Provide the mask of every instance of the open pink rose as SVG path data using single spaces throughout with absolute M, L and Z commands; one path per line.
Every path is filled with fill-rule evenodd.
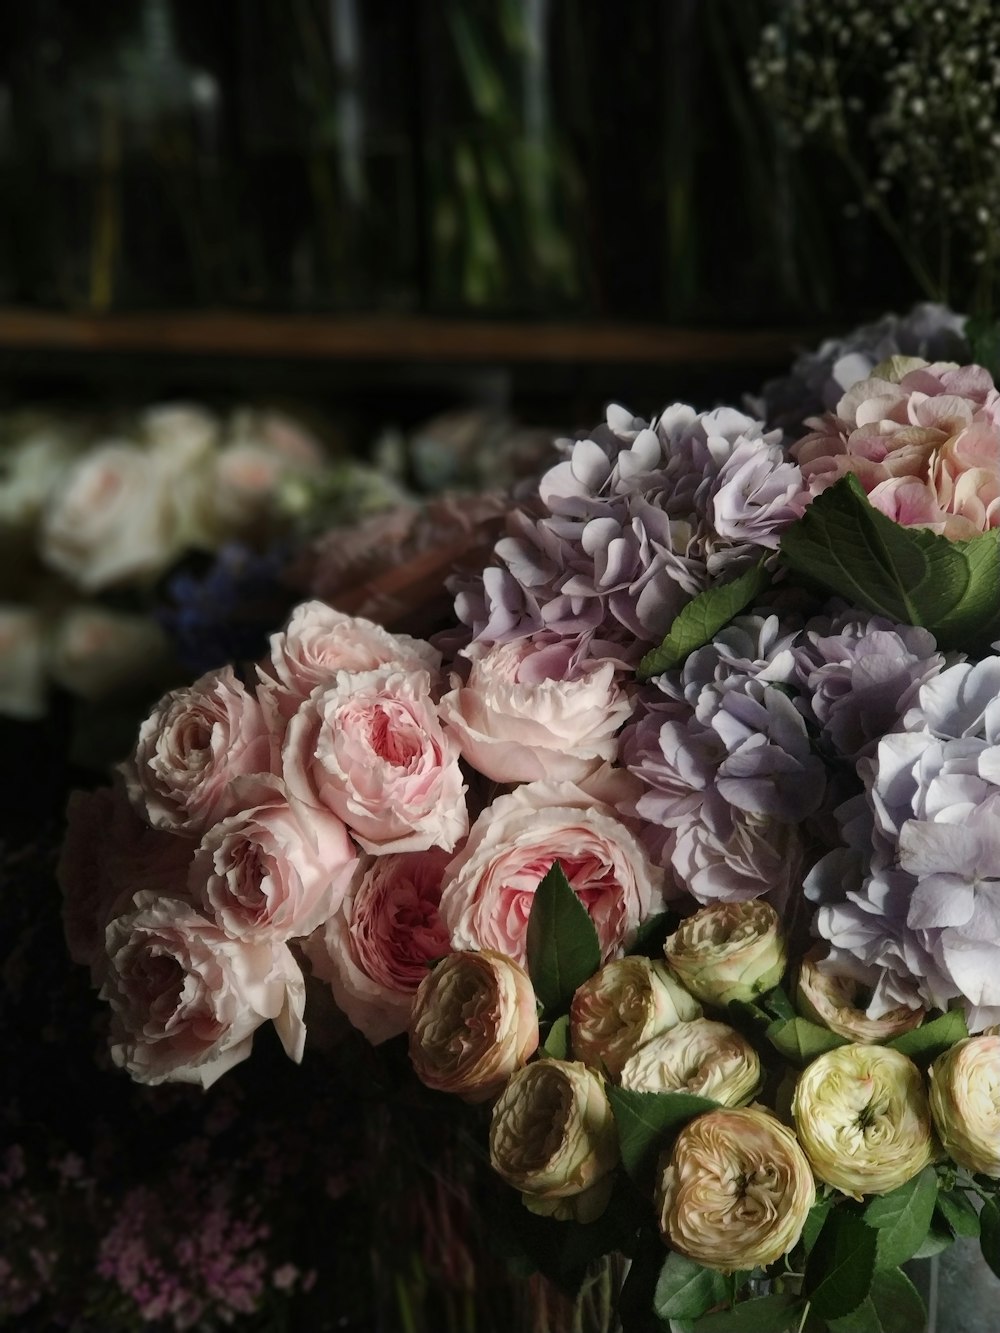
M 629 698 L 617 682 L 614 662 L 580 659 L 574 642 L 541 636 L 497 645 L 474 644 L 463 652 L 473 663 L 465 685 L 456 674 L 451 677 L 452 691 L 441 700 L 441 717 L 460 742 L 463 757 L 481 773 L 497 781 L 578 780 L 617 755 L 617 732 L 632 712 Z
M 333 811 L 348 825 L 363 848 L 372 853 L 424 850 L 435 845 L 451 851 L 467 831 L 468 819 L 457 743 L 442 729 L 431 694 L 431 678 L 426 671 L 406 672 L 387 666 L 378 671 L 359 674 L 339 673 L 333 686 L 318 689 L 289 723 L 283 751 L 284 772 L 289 792 L 309 804 Z
M 448 933 L 438 913 L 442 876 L 450 855 L 437 848 L 418 853 L 406 853 L 363 859 L 339 911 L 306 942 L 305 949 L 315 975 L 328 982 L 339 1008 L 374 1045 L 405 1031 L 410 1021 L 414 996 L 432 961 L 450 952 Z
M 183 896 L 193 848 L 190 840 L 152 829 L 133 811 L 121 784 L 92 791 L 74 791 L 69 798 L 66 829 L 56 873 L 63 896 L 63 925 L 69 953 L 74 962 L 91 967 L 96 982 L 106 961 L 105 930 L 110 921 L 129 907 L 134 894 L 143 890 L 175 897 Z
M 333 685 L 339 672 L 369 672 L 385 666 L 394 666 L 404 671 L 425 670 L 436 680 L 441 658 L 439 652 L 424 641 L 405 635 L 392 634 L 373 622 L 338 611 L 314 599 L 295 608 L 285 629 L 271 636 L 270 660 L 261 674 L 261 686 L 267 701 L 282 719 L 288 720 L 317 687 Z
M 112 1008 L 111 1057 L 138 1081 L 153 1084 L 169 1081 L 193 1082 L 207 1088 L 229 1069 L 250 1055 L 253 1033 L 264 1021 L 273 1020 L 288 1057 L 300 1060 L 304 1044 L 304 981 L 287 945 L 251 944 L 229 938 L 211 921 L 187 903 L 144 891 L 136 896 L 133 910 L 112 922 L 107 931 L 108 969 L 100 995 Z
M 341 902 L 356 861 L 356 850 L 341 819 L 329 812 L 288 801 L 277 779 L 269 789 L 263 788 L 254 805 L 215 824 L 204 836 L 192 862 L 189 879 L 192 897 L 227 934 L 253 943 L 266 939 L 279 942 L 307 935 L 327 920 Z
M 539 782 L 524 785 L 494 801 L 474 824 L 464 847 L 447 868 L 440 906 L 455 949 L 493 949 L 523 962 L 526 951 L 526 928 L 536 886 L 557 859 L 596 926 L 604 961 L 612 957 L 630 940 L 641 921 L 663 906 L 663 872 L 653 866 L 635 835 L 622 822 L 612 806 L 600 801 L 576 784 Z
M 229 666 L 205 674 L 191 686 L 168 693 L 141 725 L 133 756 L 121 767 L 131 801 L 154 827 L 196 836 L 243 805 L 238 778 L 271 773 L 276 759 L 274 742 L 257 699 L 246 690 Z

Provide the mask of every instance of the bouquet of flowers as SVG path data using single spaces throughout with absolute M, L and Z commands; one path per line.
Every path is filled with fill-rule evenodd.
M 325 994 L 374 1045 L 405 1038 L 414 1071 L 468 1153 L 485 1155 L 505 1188 L 486 1217 L 503 1247 L 574 1289 L 610 1254 L 628 1260 L 616 1316 L 625 1330 L 918 1329 L 922 1300 L 900 1265 L 973 1233 L 1000 1274 L 1000 652 L 1000 394 L 984 367 L 895 355 L 874 366 L 793 444 L 739 410 L 671 406 L 650 424 L 616 406 L 509 510 L 487 566 L 453 582 L 455 618 L 432 642 L 313 600 L 298 607 L 255 667 L 215 669 L 154 707 L 113 787 L 74 798 L 61 869 L 68 943 L 111 1009 L 111 1058 L 139 1081 L 210 1084 L 249 1055 L 255 1031 L 270 1022 L 291 1059 L 302 1059 L 308 1014 Z

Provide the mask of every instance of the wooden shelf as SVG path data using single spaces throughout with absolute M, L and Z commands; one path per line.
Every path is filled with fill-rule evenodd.
M 495 321 L 414 316 L 371 316 L 271 315 L 224 312 L 125 313 L 103 316 L 0 307 L 0 350 L 193 355 L 377 362 L 549 363 L 625 363 L 663 365 L 767 364 L 788 361 L 796 349 L 815 342 L 821 331 L 799 329 L 725 330 L 687 329 L 630 323 Z

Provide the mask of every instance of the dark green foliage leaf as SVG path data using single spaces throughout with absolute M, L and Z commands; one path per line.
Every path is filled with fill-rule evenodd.
M 841 1046 L 849 1044 L 847 1039 L 820 1025 L 800 1017 L 789 1019 L 778 1019 L 771 1023 L 766 1032 L 767 1038 L 778 1051 L 794 1064 L 803 1067 L 821 1054 Z
M 864 1211 L 864 1221 L 878 1232 L 877 1265 L 880 1269 L 895 1268 L 912 1257 L 920 1247 L 928 1233 L 938 1196 L 938 1181 L 933 1167 L 927 1168 L 892 1192 L 873 1199 Z
M 869 1294 L 856 1309 L 843 1317 L 831 1319 L 828 1325 L 832 1333 L 916 1333 L 925 1328 L 927 1313 L 922 1298 L 907 1276 L 898 1269 L 879 1270 L 874 1274 Z
M 780 549 L 785 564 L 794 572 L 812 579 L 849 600 L 894 620 L 929 628 L 943 648 L 960 647 L 966 651 L 987 645 L 1000 629 L 1000 535 L 995 530 L 962 542 L 954 542 L 920 527 L 903 527 L 873 508 L 857 478 L 849 474 L 822 493 L 784 534 Z
M 781 1293 L 754 1298 L 740 1302 L 728 1310 L 710 1313 L 697 1320 L 694 1326 L 694 1333 L 771 1333 L 794 1326 L 793 1319 L 802 1309 L 802 1300 L 790 1294 Z
M 833 1196 L 827 1196 L 816 1201 L 806 1218 L 801 1237 L 801 1241 L 807 1255 L 811 1252 L 821 1232 L 833 1203 Z
M 557 860 L 536 888 L 527 927 L 527 954 L 528 970 L 537 996 L 544 1008 L 547 1017 L 552 1018 L 567 1011 L 576 989 L 600 968 L 601 952 L 597 932 L 583 904 L 573 891 Z
M 858 1307 L 868 1296 L 875 1268 L 877 1232 L 865 1224 L 860 1217 L 843 1207 L 832 1209 L 807 1261 L 805 1276 L 805 1293 L 815 1314 L 829 1320 L 845 1316 Z
M 769 585 L 772 576 L 760 562 L 728 583 L 712 586 L 696 596 L 675 618 L 661 645 L 647 653 L 641 661 L 637 673 L 640 680 L 646 680 L 680 666 L 690 653 L 710 642 L 714 635 L 759 597 Z
M 887 1045 L 915 1060 L 931 1061 L 969 1035 L 967 1024 L 963 1012 L 957 1008 L 943 1014 L 937 1018 L 891 1040 Z
M 783 987 L 779 985 L 759 998 L 759 1004 L 775 1019 L 783 1019 L 790 1020 L 796 1018 L 796 1012 L 788 996 Z
M 622 1163 L 628 1175 L 642 1187 L 647 1183 L 655 1167 L 657 1158 L 672 1133 L 697 1116 L 718 1106 L 713 1100 L 685 1093 L 641 1092 L 610 1086 L 607 1090 L 617 1125 Z
M 727 1298 L 728 1284 L 725 1276 L 716 1270 L 709 1269 L 675 1252 L 671 1252 L 662 1267 L 654 1291 L 653 1310 L 660 1319 L 692 1319 L 698 1317 Z
M 980 1221 L 978 1212 L 964 1191 L 959 1188 L 948 1191 L 941 1190 L 937 1202 L 937 1215 L 940 1219 L 955 1236 L 976 1237 L 980 1235 Z
M 979 1216 L 981 1230 L 980 1239 L 981 1251 L 986 1262 L 996 1276 L 1000 1277 L 1000 1205 L 995 1197 L 985 1201 Z
M 938 1215 L 936 1211 L 930 1230 L 921 1245 L 912 1257 L 916 1260 L 921 1260 L 929 1258 L 946 1250 L 954 1243 L 954 1236 L 945 1224 L 938 1221 Z
M 556 1060 L 565 1060 L 569 1058 L 569 1015 L 563 1014 L 554 1021 L 542 1045 L 542 1054 Z
M 657 961 L 664 961 L 664 943 L 668 936 L 675 931 L 679 922 L 679 916 L 675 912 L 665 911 L 647 918 L 640 926 L 631 946 L 626 952 L 630 955 L 641 955 Z

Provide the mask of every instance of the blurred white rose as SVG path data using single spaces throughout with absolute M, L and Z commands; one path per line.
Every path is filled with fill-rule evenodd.
M 34 608 L 0 604 L 0 714 L 22 720 L 30 720 L 45 716 L 47 695 L 45 672 L 46 634 L 43 618 Z
M 70 439 L 54 429 L 40 431 L 25 438 L 0 453 L 0 525 L 23 529 L 30 527 L 37 519 L 49 494 L 70 465 L 76 451 Z
M 164 665 L 169 649 L 167 637 L 161 627 L 150 617 L 114 611 L 99 605 L 81 604 L 72 608 L 56 623 L 52 635 L 49 667 L 52 678 L 71 693 L 90 700 L 104 699 L 119 689 L 138 686 L 155 678 Z

